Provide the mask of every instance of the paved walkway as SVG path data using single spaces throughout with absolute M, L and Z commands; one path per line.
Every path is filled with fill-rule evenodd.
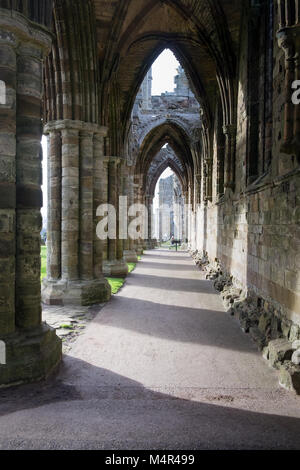
M 278 387 L 277 373 L 269 368 L 247 335 L 242 332 L 237 322 L 225 313 L 219 296 L 214 290 L 211 282 L 204 280 L 201 273 L 194 265 L 188 254 L 159 250 L 146 253 L 136 270 L 128 277 L 125 287 L 102 309 L 72 346 L 57 377 L 47 383 L 0 392 L 0 448 L 67 449 L 142 449 L 219 449 L 300 448 L 300 399 Z

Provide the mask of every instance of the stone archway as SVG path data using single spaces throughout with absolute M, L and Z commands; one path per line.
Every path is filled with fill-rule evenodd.
M 248 301 L 254 302 L 265 322 L 251 324 L 251 333 L 265 346 L 276 336 L 289 341 L 299 336 L 298 228 L 299 216 L 299 108 L 291 104 L 292 86 L 298 77 L 299 23 L 298 1 L 279 0 L 275 9 L 271 0 L 264 2 L 232 2 L 217 0 L 127 0 L 120 2 L 113 0 L 31 0 L 20 2 L 0 0 L 1 79 L 6 85 L 6 102 L 0 106 L 0 337 L 7 345 L 7 365 L 0 368 L 0 383 L 5 385 L 44 378 L 61 360 L 61 346 L 53 330 L 41 322 L 40 253 L 41 164 L 40 143 L 43 125 L 49 136 L 49 263 L 44 298 L 50 302 L 66 302 L 91 303 L 109 298 L 110 292 L 103 275 L 103 266 L 123 276 L 128 272 L 124 257 L 125 243 L 120 239 L 104 243 L 95 236 L 96 209 L 99 204 L 110 202 L 118 209 L 118 195 L 129 193 L 132 201 L 144 198 L 148 171 L 154 158 L 164 143 L 169 143 L 182 163 L 187 184 L 187 199 L 192 208 L 190 228 L 193 250 L 202 252 L 245 291 Z M 178 121 L 167 116 L 152 129 L 148 129 L 139 146 L 138 159 L 127 160 L 128 141 L 133 105 L 142 82 L 152 62 L 166 46 L 172 50 L 185 69 L 194 93 L 201 104 L 202 115 L 191 136 Z

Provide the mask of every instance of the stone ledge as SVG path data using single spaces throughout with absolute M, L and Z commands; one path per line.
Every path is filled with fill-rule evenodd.
M 133 250 L 126 250 L 123 252 L 124 260 L 128 263 L 137 263 L 138 261 L 138 257 L 135 251 Z
M 55 369 L 60 363 L 62 356 L 62 345 L 61 340 L 57 337 L 54 329 L 49 327 L 45 322 L 40 327 L 27 331 L 18 331 L 11 335 L 1 338 L 4 342 L 6 346 L 6 365 L 0 365 L 0 387 L 10 386 L 19 384 L 32 382 L 46 379 Z
M 44 26 L 38 23 L 33 22 L 17 11 L 0 8 L 0 29 L 5 29 L 17 35 L 18 39 L 28 41 L 44 49 L 45 54 L 48 54 L 50 52 L 52 41 L 52 35 L 48 29 Z
M 103 272 L 104 276 L 110 277 L 114 277 L 125 278 L 128 274 L 128 266 L 124 259 L 120 260 L 104 261 L 103 264 Z
M 63 281 L 65 280 L 52 281 L 45 279 L 42 285 L 42 300 L 45 304 L 61 306 L 66 305 L 76 305 L 87 306 L 107 302 L 111 296 L 111 290 L 110 286 L 104 277 L 102 278 L 89 281 Z
M 44 134 L 48 134 L 54 131 L 60 131 L 66 129 L 72 129 L 80 131 L 91 132 L 98 134 L 104 137 L 107 135 L 108 129 L 107 127 L 101 126 L 95 123 L 90 123 L 82 121 L 66 119 L 67 120 L 60 120 L 48 122 L 44 127 Z

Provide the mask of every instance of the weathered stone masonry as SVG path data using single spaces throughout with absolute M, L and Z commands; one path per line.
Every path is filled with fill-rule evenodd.
M 107 130 L 96 125 L 77 121 L 65 120 L 48 123 L 43 131 L 49 135 L 49 180 L 48 189 L 49 193 L 48 234 L 48 267 L 47 278 L 43 284 L 43 302 L 56 305 L 73 304 L 89 305 L 106 301 L 110 298 L 110 288 L 102 273 L 102 260 L 103 246 L 95 234 L 96 230 L 96 213 L 98 206 L 104 202 L 100 190 L 104 160 L 103 149 L 103 140 Z
M 0 105 L 0 339 L 7 343 L 8 364 L 0 369 L 0 385 L 43 378 L 60 362 L 61 346 L 53 331 L 41 322 L 40 252 L 41 204 L 41 136 L 43 128 L 49 143 L 48 174 L 49 201 L 48 254 L 47 278 L 43 283 L 42 295 L 44 302 L 88 304 L 108 300 L 110 292 L 103 274 L 126 275 L 126 261 L 133 260 L 153 241 L 99 240 L 96 235 L 97 207 L 103 203 L 115 202 L 118 213 L 119 196 L 128 194 L 130 202 L 150 204 L 156 180 L 168 164 L 179 178 L 184 198 L 191 208 L 186 221 L 189 246 L 199 259 L 209 264 L 231 312 L 239 316 L 242 326 L 258 343 L 272 365 L 280 368 L 281 381 L 286 387 L 297 389 L 300 371 L 298 363 L 300 314 L 299 255 L 300 251 L 299 212 L 299 106 L 292 103 L 293 81 L 299 79 L 299 2 L 295 0 L 270 0 L 231 2 L 220 0 L 104 0 L 30 0 L 22 2 L 0 0 L 0 79 L 6 85 L 6 103 Z M 166 48 L 170 48 L 184 67 L 186 79 L 177 78 L 177 91 L 184 94 L 189 84 L 188 97 L 167 96 L 150 98 L 151 78 L 147 73 L 154 60 Z M 172 148 L 173 158 L 160 151 L 166 144 Z M 153 115 L 153 104 L 159 108 L 159 114 Z M 137 106 L 141 99 L 145 110 Z
M 1 133 L 0 138 L 0 241 L 0 338 L 6 345 L 7 365 L 0 368 L 0 384 L 5 385 L 25 381 L 45 378 L 59 362 L 61 358 L 61 345 L 53 330 L 41 322 L 40 261 L 40 242 L 41 220 L 40 209 L 42 205 L 41 180 L 41 111 L 43 80 L 42 69 L 44 56 L 49 53 L 52 38 L 46 28 L 31 22 L 19 13 L 1 9 L 0 24 L 1 59 L 0 63 L 1 77 L 6 83 L 6 103 L 0 106 Z

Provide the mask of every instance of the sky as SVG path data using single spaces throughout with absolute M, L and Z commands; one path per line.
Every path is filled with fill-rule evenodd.
M 47 216 L 47 140 L 46 136 L 43 136 L 42 140 L 43 156 L 43 160 L 42 164 L 43 168 L 43 183 L 42 187 L 43 195 L 43 203 L 42 214 L 43 218 Z
M 152 95 L 159 95 L 167 91 L 169 92 L 173 92 L 175 87 L 174 78 L 177 74 L 177 68 L 179 67 L 179 63 L 172 52 L 166 48 L 153 64 L 152 69 L 153 78 L 152 85 Z M 47 217 L 47 139 L 44 135 L 42 140 L 43 154 L 43 184 L 42 188 L 43 192 L 43 204 L 42 213 L 43 217 Z M 172 169 L 167 168 L 160 178 L 166 178 L 173 174 Z M 158 195 L 159 181 L 156 188 L 155 204 L 158 204 Z
M 169 49 L 165 49 L 162 53 L 153 64 L 152 69 L 153 80 L 152 85 L 152 95 L 160 95 L 166 91 L 173 92 L 175 86 L 174 82 L 174 78 L 177 74 L 177 69 L 180 65 L 173 53 Z

